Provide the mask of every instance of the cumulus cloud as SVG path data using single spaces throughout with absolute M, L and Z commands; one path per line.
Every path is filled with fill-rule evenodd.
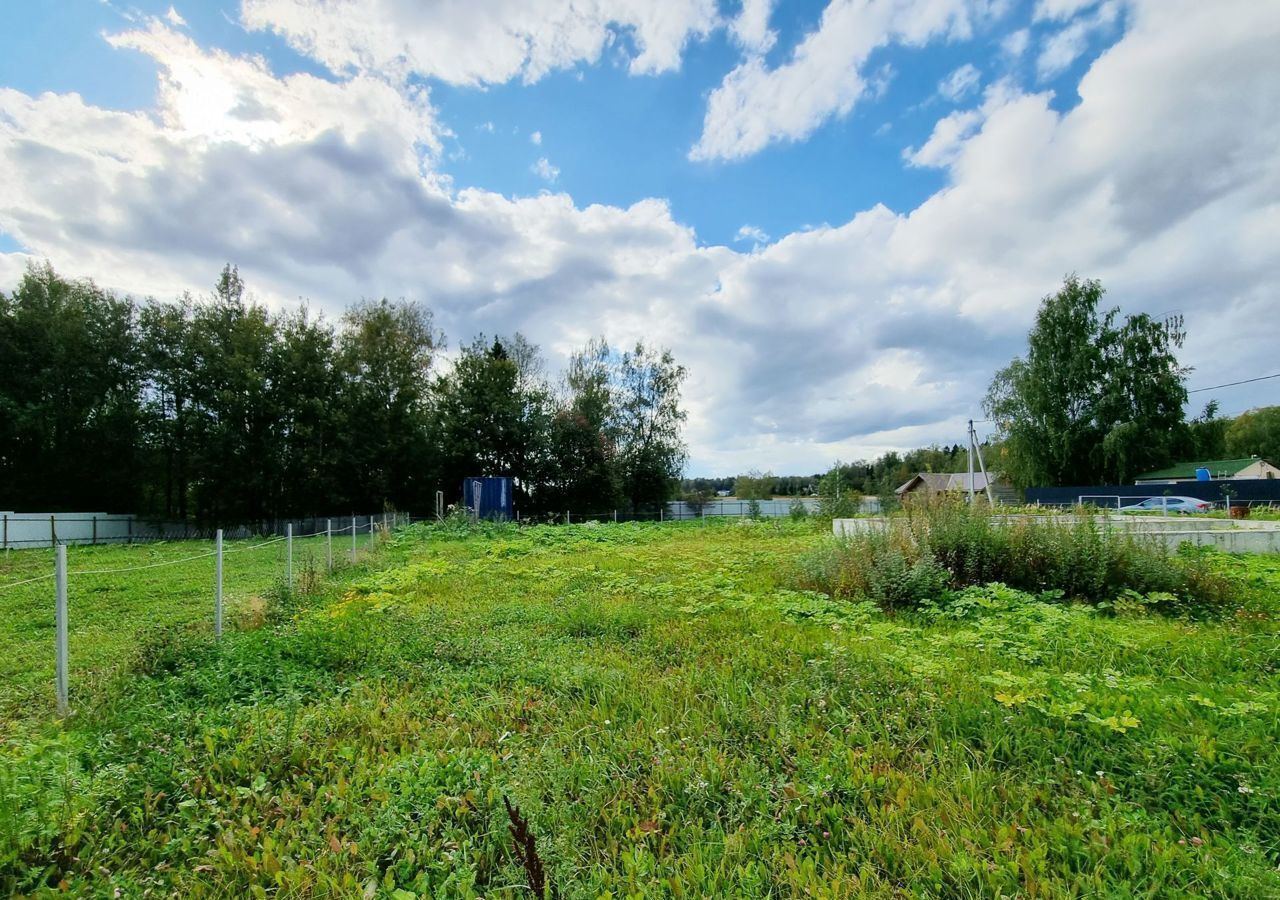
M 92 275 L 111 288 L 164 297 L 211 282 L 224 261 L 235 261 L 257 295 L 278 306 L 305 297 L 332 313 L 359 296 L 412 296 L 432 305 L 451 337 L 520 329 L 545 348 L 554 363 L 593 334 L 623 343 L 640 338 L 668 346 L 690 368 L 688 437 L 698 471 L 734 472 L 755 466 L 798 471 L 895 447 L 959 440 L 993 370 L 1019 351 L 1038 300 L 1072 271 L 1101 278 L 1126 311 L 1183 309 L 1190 337 L 1183 358 L 1208 385 L 1273 370 L 1280 325 L 1275 315 L 1280 227 L 1280 95 L 1280 11 L 1242 0 L 1229 10 L 1191 0 L 1135 0 L 1125 34 L 1094 62 L 1077 87 L 1081 101 L 1065 114 L 1055 110 L 1048 92 L 1028 93 L 1006 83 L 988 88 L 979 106 L 943 116 L 916 164 L 938 166 L 946 184 L 913 210 L 872 206 L 839 223 L 796 232 L 744 252 L 706 244 L 658 198 L 626 206 L 580 205 L 564 192 L 514 198 L 476 188 L 457 191 L 433 173 L 432 156 L 413 153 L 441 131 L 422 98 L 382 93 L 359 72 L 333 83 L 274 76 L 260 60 L 222 55 L 149 28 L 117 39 L 117 45 L 154 54 L 163 80 L 156 114 L 103 109 L 73 94 L 0 94 L 0 230 L 70 275 Z M 193 93 L 216 98 L 213 124 L 193 120 Z M 10 286 L 25 255 L 0 252 L 0 279 Z
M 530 141 L 535 145 L 541 145 L 542 141 L 542 133 L 539 131 L 533 131 L 530 136 Z
M 773 142 L 802 140 L 830 118 L 846 115 L 868 92 L 868 83 L 861 70 L 874 50 L 889 44 L 921 45 L 934 39 L 969 37 L 975 21 L 991 15 L 994 5 L 986 0 L 890 0 L 874 4 L 856 0 L 833 0 L 824 11 L 819 25 L 796 46 L 787 62 L 771 70 L 759 56 L 751 56 L 729 73 L 709 97 L 701 136 L 688 155 L 694 160 L 737 159 L 754 154 Z
M 1037 60 L 1037 73 L 1042 80 L 1051 78 L 1062 72 L 1079 58 L 1086 50 L 1093 35 L 1114 25 L 1119 16 L 1119 4 L 1114 0 L 1103 3 L 1093 14 L 1081 16 L 1045 39 Z
M 407 3 L 396 0 L 242 0 L 241 18 L 248 28 L 279 33 L 297 50 L 315 58 L 334 72 L 372 71 L 404 77 L 411 73 L 461 85 L 497 84 L 518 78 L 531 83 L 554 71 L 598 61 L 605 49 L 624 40 L 635 48 L 627 51 L 632 74 L 652 74 L 678 69 L 686 42 L 707 35 L 718 23 L 715 0 L 664 0 L 659 5 L 648 0 L 491 0 L 480 12 L 473 5 L 456 3 Z
M 178 13 L 174 6 L 170 5 L 164 17 L 173 27 L 184 27 L 188 24 L 183 17 Z
M 416 170 L 419 150 L 438 153 L 447 130 L 438 124 L 425 87 L 398 89 L 379 78 L 359 75 L 337 83 L 303 73 L 276 78 L 262 58 L 202 50 L 192 39 L 153 19 L 146 28 L 107 37 L 111 46 L 138 51 L 152 58 L 160 68 L 158 114 L 172 137 L 235 141 L 259 145 L 307 141 L 332 130 L 349 136 L 377 129 L 386 129 L 389 143 L 401 149 L 400 157 L 407 167 Z
M 981 80 L 981 73 L 973 64 L 965 64 L 952 71 L 946 78 L 939 82 L 938 93 L 946 99 L 952 102 L 959 102 L 979 87 Z
M 775 43 L 778 35 L 769 28 L 769 20 L 772 13 L 773 0 L 743 0 L 739 15 L 732 20 L 731 27 L 732 34 L 739 45 L 752 53 L 766 53 Z
M 547 158 L 543 157 L 537 160 L 531 167 L 531 171 L 538 176 L 549 183 L 554 183 L 557 179 L 560 173 L 559 168 L 551 164 Z

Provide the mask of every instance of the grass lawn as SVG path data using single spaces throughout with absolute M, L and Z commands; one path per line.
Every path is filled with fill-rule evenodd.
M 131 896 L 525 897 L 530 879 L 513 846 L 504 796 L 523 814 L 548 880 L 562 897 L 1015 896 L 1280 896 L 1280 561 L 1221 557 L 1218 564 L 1241 584 L 1242 607 L 1209 622 L 1046 602 L 1003 588 L 979 591 L 949 613 L 886 615 L 873 606 L 795 590 L 798 557 L 830 539 L 802 522 L 491 528 L 478 533 L 405 528 L 367 561 L 299 598 L 255 588 L 268 599 L 265 627 L 229 632 L 218 645 L 200 631 L 147 638 L 126 673 L 96 688 L 69 723 L 27 722 L 0 752 L 0 891 Z M 82 658 L 117 659 L 140 624 L 202 619 L 199 584 L 170 584 L 161 576 L 99 608 L 98 629 L 81 633 Z M 0 592 L 0 635 L 25 647 L 39 643 L 33 611 Z M 6 656 L 0 692 L 11 719 L 37 681 Z
M 212 627 L 214 611 L 214 542 L 185 541 L 68 547 L 68 613 L 69 677 L 74 697 L 81 703 L 92 703 L 135 652 L 143 635 L 157 627 L 203 622 Z M 0 692 L 0 739 L 35 722 L 47 721 L 55 710 L 55 589 L 52 577 L 7 589 L 2 586 L 53 574 L 54 552 L 48 549 L 0 552 Z M 263 595 L 285 576 L 285 542 L 259 546 L 263 541 L 227 541 L 224 545 L 224 617 L 228 620 L 255 613 Z M 325 564 L 325 538 L 319 537 L 294 541 L 294 568 L 298 577 Z M 350 534 L 334 536 L 335 565 L 349 561 Z M 367 535 L 357 536 L 358 552 L 367 553 L 371 538 Z M 141 566 L 152 568 L 110 574 L 109 570 Z

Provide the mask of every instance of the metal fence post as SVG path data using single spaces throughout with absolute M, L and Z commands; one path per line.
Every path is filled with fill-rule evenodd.
M 57 546 L 56 523 L 56 517 L 52 514 L 50 517 L 51 539 L 51 546 Z
M 66 717 L 69 713 L 68 652 L 67 621 L 68 617 L 67 602 L 67 582 L 66 545 L 56 545 L 55 558 L 56 618 L 56 679 L 57 711 L 58 717 Z
M 354 566 L 356 560 L 357 549 L 356 520 L 354 513 L 352 517 L 351 528 L 352 539 L 351 548 L 351 562 Z
M 97 540 L 97 518 L 95 514 L 92 518 L 92 533 L 91 544 L 96 546 Z
M 3 549 L 8 550 L 8 514 L 3 514 Z
M 222 633 L 223 605 L 223 529 L 218 528 L 215 535 L 216 552 L 215 561 L 215 597 L 214 626 L 215 636 L 220 637 Z
M 660 506 L 659 513 L 660 518 L 659 519 L 660 522 L 664 521 L 664 507 Z
M 327 566 L 327 571 L 331 573 L 333 569 L 332 542 L 332 519 L 326 519 L 326 544 Z
M 566 510 L 565 515 L 565 523 L 566 525 L 570 524 L 570 512 Z
M 613 522 L 617 524 L 618 518 L 618 512 L 615 508 L 613 511 Z
M 289 590 L 291 591 L 293 586 L 292 572 L 293 568 L 293 527 L 292 522 L 286 524 L 286 582 Z

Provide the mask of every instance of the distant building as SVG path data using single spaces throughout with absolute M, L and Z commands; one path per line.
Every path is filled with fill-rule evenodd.
M 725 489 L 721 489 L 716 491 L 717 496 L 722 498 L 731 496 L 732 491 Z
M 1257 457 L 1232 459 L 1183 462 L 1167 468 L 1145 473 L 1137 477 L 1134 484 L 1175 483 L 1202 480 L 1237 479 L 1272 479 L 1280 477 L 1280 469 L 1266 461 Z M 1198 476 L 1197 471 L 1202 469 L 1208 472 L 1208 479 Z
M 960 473 L 918 473 L 894 491 L 901 501 L 911 496 L 931 496 L 939 494 L 969 494 L 969 477 L 967 472 Z M 1022 501 L 1008 479 L 999 473 L 987 473 L 975 472 L 973 476 L 973 491 L 984 496 L 989 481 L 996 504 L 1016 504 Z

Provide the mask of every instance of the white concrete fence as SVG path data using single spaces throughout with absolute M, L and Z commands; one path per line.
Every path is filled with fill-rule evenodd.
M 1173 550 L 1186 543 L 1198 546 L 1211 546 L 1230 553 L 1280 553 L 1280 522 L 1197 518 L 1191 516 L 1163 517 L 1109 514 L 1082 517 L 1099 528 L 1108 528 L 1149 537 Z M 833 534 L 842 537 L 888 528 L 892 520 L 886 517 L 833 519 Z M 993 517 L 993 521 L 1003 524 L 1043 522 L 1070 525 L 1082 521 L 1081 517 L 1071 514 L 1060 515 L 1014 515 Z

